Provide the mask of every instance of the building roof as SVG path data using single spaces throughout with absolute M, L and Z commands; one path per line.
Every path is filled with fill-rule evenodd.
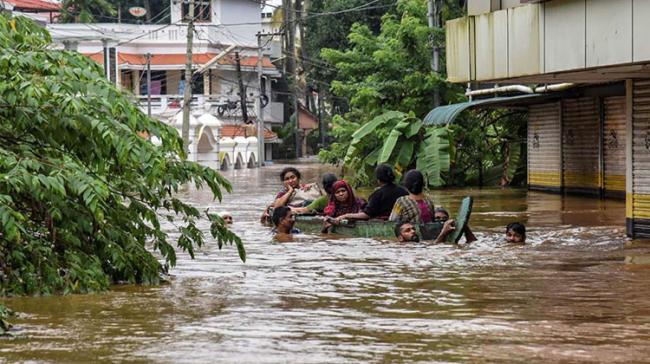
M 238 125 L 234 125 L 230 124 L 228 125 L 224 125 L 220 130 L 220 137 L 228 137 L 233 138 L 239 136 L 247 137 L 252 136 L 256 136 L 254 125 L 250 128 L 244 124 Z M 266 128 L 265 127 L 264 134 L 264 138 L 265 142 L 270 143 L 278 141 L 278 135 L 274 132 Z
M 152 66 L 159 65 L 184 65 L 186 61 L 186 53 L 178 54 L 152 54 L 151 63 Z M 139 65 L 144 66 L 147 62 L 145 54 L 139 54 L 118 52 L 119 65 Z M 195 53 L 193 56 L 193 63 L 199 65 L 205 64 L 217 55 L 217 53 Z M 257 67 L 258 56 L 242 56 L 240 60 L 241 65 L 245 67 Z M 236 65 L 235 57 L 229 55 L 222 58 L 217 62 L 221 65 Z M 103 64 L 104 60 L 103 52 L 96 52 L 98 53 L 86 54 L 88 56 L 99 64 Z M 276 68 L 267 56 L 262 59 L 262 66 L 265 68 Z
M 319 121 L 318 117 L 312 114 L 306 107 L 299 103 L 299 129 L 312 130 L 319 128 Z
M 13 5 L 15 11 L 21 11 L 40 12 L 38 11 L 47 12 L 53 12 L 61 10 L 61 4 L 43 0 L 4 0 Z

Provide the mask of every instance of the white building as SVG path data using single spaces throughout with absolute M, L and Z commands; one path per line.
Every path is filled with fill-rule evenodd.
M 60 13 L 61 3 L 56 0 L 0 0 L 0 12 L 5 11 L 11 12 L 13 14 L 28 17 L 41 24 L 51 23 L 57 20 Z
M 190 146 L 192 158 L 198 161 L 200 154 L 209 159 L 215 157 L 211 153 L 220 154 L 218 130 L 224 125 L 242 126 L 244 121 L 240 99 L 236 55 L 239 56 L 242 82 L 245 88 L 248 121 L 258 122 L 255 105 L 261 94 L 264 102 L 269 101 L 263 110 L 265 128 L 269 130 L 273 123 L 283 123 L 283 104 L 272 101 L 271 84 L 281 75 L 266 53 L 259 60 L 257 34 L 262 31 L 261 4 L 248 0 L 195 0 L 195 28 L 193 40 L 193 64 L 195 71 L 211 62 L 204 73 L 196 73 L 192 81 L 192 113 L 199 120 L 202 115 L 212 115 L 219 121 L 207 127 L 198 121 L 191 133 L 198 138 L 207 137 L 203 143 L 196 141 Z M 113 23 L 71 24 L 47 24 L 55 44 L 83 53 L 104 66 L 107 77 L 123 88 L 133 93 L 143 111 L 147 112 L 150 99 L 152 116 L 173 124 L 182 108 L 185 79 L 188 3 L 180 0 L 170 0 L 170 18 L 164 23 L 152 25 Z M 266 159 L 271 160 L 270 143 L 277 140 L 277 136 L 267 131 L 265 141 Z M 256 137 L 255 128 L 241 126 L 241 130 L 248 130 L 243 136 L 249 141 Z M 233 45 L 237 47 L 215 62 L 213 58 Z M 262 64 L 263 74 L 261 86 L 257 74 L 258 61 Z M 214 140 L 212 147 L 199 152 L 199 144 L 206 146 L 207 140 Z M 147 86 L 147 66 L 150 62 L 151 84 Z M 218 160 L 220 168 L 226 162 L 222 154 Z M 238 135 L 220 135 L 224 137 L 233 138 Z M 257 160 L 257 153 L 253 153 L 253 158 Z M 236 155 L 229 160 L 237 160 Z

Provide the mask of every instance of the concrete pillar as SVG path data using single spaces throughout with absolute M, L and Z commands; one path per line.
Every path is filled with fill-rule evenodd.
M 140 94 L 140 85 L 141 85 L 140 81 L 140 77 L 141 71 L 139 70 L 134 70 L 132 71 L 133 83 L 133 94 L 137 96 L 141 95 Z
M 626 179 L 626 234 L 631 237 L 634 236 L 634 226 L 633 222 L 634 216 L 634 205 L 633 154 L 633 147 L 634 143 L 633 138 L 634 134 L 633 125 L 633 99 L 634 85 L 633 80 L 626 80 L 626 133 L 625 137 L 627 142 L 625 147 L 626 161 L 625 159 Z
M 209 96 L 210 94 L 210 75 L 209 71 L 205 71 L 207 72 L 203 73 L 203 86 L 204 90 L 203 92 L 205 96 Z
M 630 142 L 626 144 L 627 153 L 626 158 L 626 175 L 626 217 L 627 233 L 633 238 L 650 238 L 650 183 L 647 183 L 650 179 L 650 151 L 650 117 L 644 108 L 650 101 L 650 80 L 644 79 L 635 79 L 627 91 L 629 106 L 630 102 L 630 93 L 632 107 L 628 107 L 628 112 L 631 112 L 631 127 L 629 123 L 626 130 L 626 136 L 634 136 L 629 138 Z

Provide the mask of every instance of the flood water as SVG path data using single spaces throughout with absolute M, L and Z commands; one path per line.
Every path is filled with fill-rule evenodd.
M 432 192 L 435 203 L 455 211 L 462 196 L 471 195 L 476 199 L 470 225 L 480 240 L 467 246 L 408 244 L 368 239 L 331 239 L 321 236 L 302 236 L 289 243 L 273 242 L 268 228 L 258 225 L 262 202 L 268 202 L 279 188 L 278 165 L 267 168 L 224 172 L 234 185 L 234 192 L 219 205 L 202 192 L 188 192 L 185 197 L 202 207 L 231 211 L 235 220 L 233 228 L 245 241 L 249 261 L 241 264 L 233 246 L 219 251 L 214 242 L 203 248 L 192 261 L 181 255 L 168 285 L 154 287 L 116 286 L 112 291 L 100 294 L 8 299 L 4 302 L 21 315 L 12 321 L 16 325 L 15 338 L 0 339 L 0 362 L 311 363 L 382 363 L 386 362 L 467 363 L 544 363 L 553 362 L 634 363 L 650 361 L 650 243 L 625 239 L 623 201 L 570 197 L 519 190 L 485 189 L 457 189 Z M 504 225 L 513 221 L 525 222 L 529 230 L 529 245 L 512 246 L 503 242 Z M 326 168 L 318 165 L 303 165 L 304 180 L 315 180 Z

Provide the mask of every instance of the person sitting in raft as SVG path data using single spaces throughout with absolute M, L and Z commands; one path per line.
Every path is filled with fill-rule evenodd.
M 506 225 L 506 241 L 510 243 L 521 244 L 525 244 L 526 236 L 526 229 L 524 225 L 518 222 L 514 222 Z
M 419 242 L 420 240 L 415 225 L 411 223 L 398 222 L 395 227 L 394 231 L 398 241 L 403 242 Z M 453 220 L 450 220 L 444 224 L 442 230 L 434 242 L 432 242 L 436 244 L 445 242 L 449 234 L 454 231 Z
M 424 188 L 424 177 L 420 171 L 414 169 L 407 172 L 404 177 L 403 185 L 410 194 L 398 198 L 393 207 L 389 219 L 391 221 L 400 221 L 404 223 L 418 224 L 429 223 L 433 222 L 435 209 L 432 201 L 424 196 L 423 190 Z
M 285 206 L 281 206 L 274 209 L 272 217 L 272 221 L 274 225 L 272 232 L 273 233 L 280 237 L 289 237 L 294 234 L 299 234 L 302 232 L 294 227 L 295 222 L 295 218 L 294 214 L 289 207 Z
M 333 218 L 346 214 L 353 214 L 361 211 L 365 204 L 364 200 L 355 196 L 351 186 L 344 180 L 340 180 L 333 184 L 332 189 L 333 193 L 330 197 L 327 205 L 324 210 L 325 215 Z
M 283 183 L 284 187 L 276 196 L 273 206 L 275 209 L 282 206 L 299 207 L 303 207 L 309 204 L 323 194 L 317 184 L 300 184 L 301 174 L 295 167 L 285 167 L 280 174 L 280 178 Z
M 363 211 L 356 213 L 347 213 L 337 217 L 338 222 L 345 219 L 359 220 L 378 219 L 387 220 L 390 214 L 394 204 L 397 199 L 409 193 L 403 188 L 394 184 L 395 176 L 392 167 L 386 164 L 379 164 L 375 170 L 375 176 L 378 182 L 379 186 L 369 197 L 368 202 Z
M 300 207 L 292 208 L 293 212 L 299 214 L 322 214 L 328 204 L 330 196 L 334 195 L 333 194 L 332 190 L 334 183 L 338 182 L 338 177 L 333 173 L 325 173 L 322 177 L 322 184 L 325 195 L 319 197 L 305 207 Z
M 444 224 L 448 219 L 449 221 L 449 214 L 445 209 L 441 208 L 436 208 L 434 211 L 434 222 L 439 222 Z M 466 239 L 466 243 L 470 243 L 478 240 L 469 227 L 467 224 L 464 233 Z
M 229 225 L 233 223 L 233 218 L 230 212 L 222 211 L 219 215 L 224 221 L 225 223 Z
M 331 195 L 327 206 L 324 210 L 324 215 L 327 217 L 324 221 L 324 226 L 322 232 L 327 232 L 330 227 L 341 222 L 335 218 L 345 214 L 353 214 L 361 212 L 365 204 L 365 200 L 355 197 L 354 193 L 350 185 L 345 180 L 340 180 L 335 183 L 332 189 L 334 195 Z

